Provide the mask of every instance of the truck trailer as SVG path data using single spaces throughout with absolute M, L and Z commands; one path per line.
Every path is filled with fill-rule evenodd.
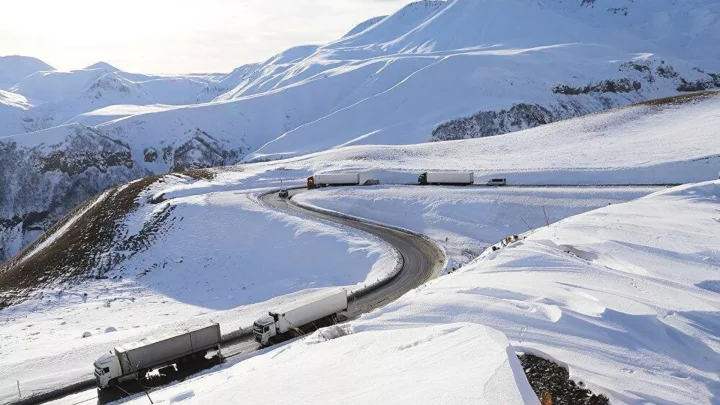
M 324 326 L 329 326 L 336 323 L 338 313 L 347 310 L 347 292 L 343 289 L 332 289 L 294 302 L 269 313 L 255 322 L 253 328 L 255 340 L 263 346 L 267 346 Z
M 308 189 L 311 189 L 319 187 L 332 186 L 339 186 L 360 185 L 360 173 L 341 173 L 339 174 L 316 174 L 307 178 L 307 185 Z
M 474 172 L 427 172 L 421 174 L 418 179 L 418 182 L 422 185 L 472 185 L 474 182 Z
M 158 336 L 145 338 L 139 341 L 116 347 L 96 360 L 94 364 L 94 373 L 97 385 L 100 390 L 116 385 L 121 382 L 144 378 L 147 372 L 177 363 L 204 358 L 209 351 L 217 351 L 217 355 L 220 356 L 221 334 L 219 324 L 211 323 L 198 329 L 163 333 Z

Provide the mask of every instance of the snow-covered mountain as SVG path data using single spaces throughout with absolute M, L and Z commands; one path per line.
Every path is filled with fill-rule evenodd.
M 0 155 L 6 162 L 17 162 L 1 177 L 5 191 L 1 208 L 4 231 L 13 233 L 14 247 L 1 260 L 34 237 L 19 229 L 44 228 L 59 217 L 54 214 L 39 222 L 17 203 L 27 173 L 54 184 L 56 178 L 71 184 L 86 176 L 97 179 L 87 191 L 96 192 L 111 184 L 141 175 L 248 161 L 274 160 L 350 145 L 401 144 L 480 137 L 515 131 L 636 102 L 720 86 L 720 64 L 712 41 L 719 36 L 718 3 L 710 0 L 674 1 L 453 0 L 413 2 L 394 14 L 363 22 L 342 38 L 324 45 L 296 46 L 261 63 L 243 66 L 226 75 L 149 76 L 127 73 L 102 63 L 72 72 L 37 72 L 13 85 L 10 91 L 25 98 L 28 108 L 8 107 L 9 137 L 0 139 Z M 43 190 L 34 207 L 42 213 L 57 209 L 50 201 L 79 201 L 92 195 L 60 187 Z M 60 152 L 70 160 L 83 156 L 75 166 L 83 170 L 63 171 L 44 163 Z M 130 155 L 121 161 L 114 158 L 119 147 Z M 111 176 L 96 167 L 113 168 Z M 19 132 L 46 129 L 26 134 Z
M 0 56 L 0 90 L 7 90 L 24 78 L 38 71 L 51 71 L 55 69 L 46 63 L 36 58 L 16 55 Z
M 424 233 L 445 249 L 449 268 L 464 267 L 403 296 L 402 301 L 363 317 L 355 326 L 369 341 L 337 339 L 331 356 L 372 343 L 376 363 L 395 353 L 392 373 L 414 358 L 434 382 L 440 366 L 448 379 L 465 382 L 466 371 L 436 354 L 461 346 L 475 364 L 486 355 L 472 348 L 491 348 L 504 359 L 521 348 L 532 348 L 569 365 L 573 378 L 582 380 L 595 392 L 610 396 L 613 404 L 643 405 L 660 397 L 673 404 L 713 404 L 713 388 L 717 386 L 718 262 L 718 181 L 668 190 L 663 187 L 627 187 L 505 188 L 405 186 L 425 170 L 472 170 L 478 183 L 497 176 L 516 184 L 555 184 L 676 183 L 715 180 L 720 166 L 720 96 L 710 93 L 649 102 L 493 137 L 411 145 L 365 145 L 340 148 L 289 159 L 147 178 L 113 188 L 81 204 L 34 243 L 0 267 L 0 339 L 11 349 L 0 356 L 0 401 L 13 400 L 18 379 L 25 393 L 39 392 L 91 377 L 93 360 L 108 348 L 174 327 L 210 319 L 220 322 L 223 333 L 247 326 L 280 301 L 294 298 L 277 295 L 328 285 L 352 286 L 387 268 L 391 252 L 385 244 L 354 231 L 271 210 L 258 201 L 257 194 L 273 188 L 301 185 L 310 172 L 354 172 L 381 180 L 381 187 L 327 188 L 293 197 L 296 202 L 336 210 Z M 69 172 L 77 170 L 87 175 L 81 184 L 92 184 L 142 166 L 128 159 L 132 152 L 83 127 L 76 126 L 78 144 L 104 144 L 116 166 L 106 168 L 91 149 L 73 158 L 71 149 L 47 149 L 55 161 L 35 161 Z M 245 361 L 228 365 L 153 394 L 171 403 L 179 387 L 196 392 L 192 403 L 226 402 L 254 378 L 266 378 Z M 458 337 L 442 344 L 437 333 L 421 331 L 434 323 L 451 324 L 459 321 L 487 325 L 502 332 L 514 348 Z M 301 357 L 315 379 L 319 352 L 302 349 L 321 343 L 311 338 L 257 359 L 276 370 L 288 370 L 286 353 Z M 53 181 L 26 188 L 27 198 L 15 205 L 32 204 L 40 187 L 73 188 L 61 172 Z M 476 257 L 502 237 L 540 227 L 524 240 Z M 477 385 L 478 398 L 514 389 L 511 377 L 496 386 Z M 417 391 L 414 379 L 411 387 L 391 392 L 402 403 Z M 360 361 L 370 382 L 382 381 L 368 361 Z M 375 335 L 398 328 L 413 334 L 409 337 Z M 348 384 L 355 403 L 363 403 L 357 384 Z M 43 131 L 49 146 L 64 136 Z M 297 373 L 282 372 L 283 381 L 297 381 Z M 561 219 L 598 208 L 602 210 L 566 221 Z M 289 386 L 294 394 L 310 388 L 301 384 Z M 324 383 L 311 387 L 330 398 Z M 657 191 L 653 197 L 626 204 L 622 203 Z M 480 376 L 498 375 L 492 371 L 475 369 Z M 39 171 L 27 183 L 44 181 Z M 48 373 L 62 364 L 65 373 Z M 38 202 L 36 211 L 53 203 Z M 41 159 L 41 150 L 26 157 Z M 502 399 L 488 403 L 516 403 Z
M 23 96 L 32 101 L 31 108 L 37 120 L 34 126 L 27 126 L 25 131 L 17 132 L 5 131 L 4 136 L 35 131 L 78 121 L 80 116 L 110 106 L 126 105 L 137 106 L 160 105 L 187 105 L 210 101 L 219 95 L 234 87 L 240 80 L 238 72 L 243 72 L 242 67 L 227 75 L 215 74 L 176 76 L 152 76 L 124 72 L 104 62 L 99 62 L 84 69 L 69 71 L 42 71 L 31 74 L 10 87 L 9 91 Z

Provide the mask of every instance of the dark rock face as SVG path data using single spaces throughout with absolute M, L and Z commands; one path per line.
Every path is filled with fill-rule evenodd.
M 518 104 L 508 109 L 497 111 L 481 111 L 471 116 L 446 122 L 440 125 L 433 131 L 431 141 L 441 141 L 484 137 L 496 135 L 534 127 L 556 121 L 558 117 L 546 108 L 536 104 Z
M 642 84 L 637 81 L 624 78 L 623 79 L 611 80 L 607 80 L 594 84 L 581 87 L 574 87 L 563 84 L 555 86 L 552 91 L 556 94 L 569 95 L 576 95 L 596 93 L 629 93 L 633 91 L 638 91 L 642 88 Z
M 655 89 L 659 86 L 667 87 L 672 92 L 693 92 L 720 88 L 720 74 L 710 73 L 698 68 L 694 70 L 708 78 L 697 80 L 688 80 L 678 73 L 674 67 L 662 61 L 657 64 L 647 61 L 633 61 L 619 65 L 618 74 L 623 77 L 603 80 L 578 86 L 564 83 L 557 84 L 550 89 L 556 100 L 542 104 L 536 103 L 518 103 L 507 109 L 480 111 L 470 116 L 441 123 L 432 132 L 431 141 L 440 141 L 478 138 L 502 134 L 534 127 L 561 120 L 580 116 L 612 108 L 619 107 L 635 102 L 643 102 L 650 98 L 643 92 L 647 89 Z
M 519 357 L 529 383 L 540 400 L 545 400 L 550 397 L 552 405 L 609 405 L 609 399 L 603 395 L 598 395 L 594 394 L 589 390 L 583 387 L 585 383 L 579 382 L 577 383 L 570 379 L 568 370 L 552 362 L 533 355 L 524 354 Z
M 158 155 L 157 151 L 153 148 L 146 148 L 144 151 L 144 161 L 149 163 L 153 162 L 157 160 Z
M 36 142 L 26 145 L 22 142 L 24 136 L 9 138 L 0 141 L 0 263 L 7 260 L 39 236 L 78 204 L 97 194 L 114 186 L 155 174 L 226 165 L 237 163 L 248 152 L 249 148 L 234 148 L 199 129 L 193 129 L 189 140 L 179 145 L 159 145 L 135 152 L 130 146 L 97 129 L 80 125 L 52 129 L 52 136 L 39 135 L 51 140 L 46 143 Z
M 0 265 L 0 309 L 24 300 L 40 288 L 56 283 L 61 283 L 65 286 L 80 283 L 89 278 L 101 278 L 119 262 L 146 248 L 152 244 L 153 239 L 171 215 L 172 207 L 168 206 L 146 223 L 141 231 L 128 237 L 127 232 L 120 224 L 120 220 L 137 207 L 137 196 L 148 186 L 159 179 L 153 176 L 119 187 L 115 187 L 102 194 L 84 201 L 58 222 L 46 233 L 32 243 L 11 260 Z M 31 254 L 37 248 L 55 231 L 66 226 L 61 243 L 54 243 Z M 110 255 L 111 247 L 116 250 Z
M 235 150 L 225 150 L 219 141 L 207 133 L 198 128 L 196 128 L 191 139 L 175 149 L 172 156 L 173 166 L 172 171 L 182 171 L 226 165 L 230 162 L 234 163 L 240 160 L 242 156 Z M 169 157 L 169 153 L 164 155 Z

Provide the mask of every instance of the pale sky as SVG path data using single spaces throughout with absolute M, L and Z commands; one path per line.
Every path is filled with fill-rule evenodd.
M 0 0 L 0 56 L 17 54 L 36 57 L 61 70 L 79 69 L 102 60 L 128 72 L 151 73 L 227 72 L 245 63 L 262 61 L 291 46 L 323 43 L 338 38 L 362 21 L 375 16 L 390 14 L 412 0 L 87 0 Z

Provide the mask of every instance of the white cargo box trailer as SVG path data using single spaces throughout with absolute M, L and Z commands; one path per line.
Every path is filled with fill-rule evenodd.
M 420 184 L 455 185 L 469 185 L 474 183 L 474 172 L 427 172 L 420 175 L 418 180 Z
M 347 292 L 343 289 L 331 289 L 294 302 L 273 311 L 269 311 L 268 316 L 263 317 L 256 321 L 253 326 L 256 340 L 264 345 L 272 341 L 275 336 L 279 336 L 295 330 L 299 330 L 304 326 L 333 316 L 347 309 Z
M 115 383 L 143 377 L 142 373 L 174 363 L 178 360 L 192 356 L 204 356 L 208 351 L 220 348 L 221 336 L 219 324 L 215 323 L 190 330 L 167 332 L 162 334 L 119 346 L 99 358 L 95 363 L 95 375 L 98 386 L 104 388 Z
M 345 290 L 333 290 L 318 294 L 292 303 L 275 311 L 270 311 L 270 317 L 277 317 L 276 323 L 279 333 L 284 333 L 293 328 L 298 328 L 303 325 L 333 314 L 343 311 L 347 309 L 347 294 Z
M 221 337 L 219 325 L 215 323 L 196 330 L 191 330 L 181 334 L 170 332 L 131 343 L 116 347 L 114 352 L 119 359 L 124 374 L 135 372 L 142 369 L 147 369 L 173 359 L 180 358 L 193 353 L 216 347 L 221 343 Z
M 308 178 L 307 181 L 308 188 L 328 186 L 356 185 L 360 184 L 360 173 L 337 173 L 335 174 L 316 174 Z

